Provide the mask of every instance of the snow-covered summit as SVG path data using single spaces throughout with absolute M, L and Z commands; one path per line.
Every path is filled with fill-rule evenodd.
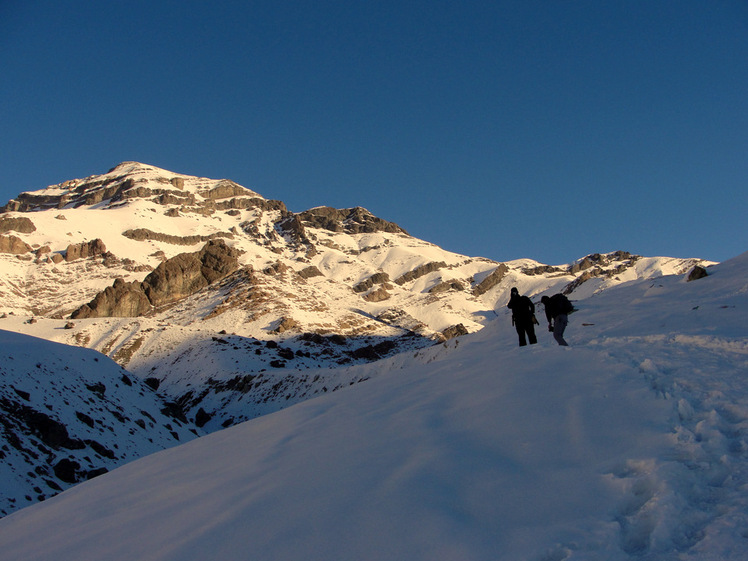
M 119 203 L 128 199 L 153 197 L 162 204 L 166 201 L 199 206 L 202 202 L 231 197 L 264 198 L 257 193 L 226 179 L 215 180 L 174 173 L 157 167 L 137 162 L 123 162 L 104 174 L 94 175 L 81 179 L 69 180 L 40 190 L 21 193 L 2 208 L 6 211 L 29 211 L 93 205 L 105 202 L 110 204 Z

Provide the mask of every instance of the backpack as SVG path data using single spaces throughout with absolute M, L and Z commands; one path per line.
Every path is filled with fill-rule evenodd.
M 568 314 L 575 310 L 574 309 L 573 305 L 565 295 L 559 293 L 553 297 L 558 307 L 558 309 L 561 313 Z

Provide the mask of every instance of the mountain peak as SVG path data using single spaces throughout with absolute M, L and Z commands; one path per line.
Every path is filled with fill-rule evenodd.
M 0 212 L 18 211 L 22 212 L 57 208 L 89 206 L 105 202 L 111 204 L 130 199 L 149 199 L 159 204 L 173 204 L 202 207 L 206 202 L 229 198 L 264 199 L 261 195 L 230 180 L 224 179 L 211 179 L 175 173 L 155 166 L 133 161 L 126 161 L 119 164 L 104 174 L 92 175 L 82 179 L 73 179 L 35 191 L 24 192 L 1 208 Z

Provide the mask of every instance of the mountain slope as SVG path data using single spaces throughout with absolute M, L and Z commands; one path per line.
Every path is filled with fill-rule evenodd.
M 6 331 L 0 331 L 0 479 L 0 516 L 52 496 L 76 483 L 89 479 L 134 459 L 195 438 L 198 433 L 183 419 L 173 418 L 174 407 L 169 407 L 152 389 L 107 358 L 94 351 L 66 346 Z
M 536 346 L 519 348 L 505 313 L 481 332 L 426 349 L 350 368 L 371 381 L 285 409 L 139 460 L 0 521 L 0 537 L 6 559 L 151 559 L 379 559 L 386 558 L 466 560 L 631 559 L 744 559 L 748 551 L 748 383 L 745 378 L 748 353 L 748 253 L 710 269 L 710 276 L 690 283 L 679 276 L 632 282 L 584 300 L 569 321 L 570 348 L 557 347 L 546 333 Z
M 632 255 L 624 251 L 589 255 L 571 264 L 548 266 L 526 259 L 504 263 L 452 253 L 410 235 L 401 227 L 361 209 L 316 208 L 297 213 L 231 181 L 193 177 L 134 162 L 125 162 L 105 173 L 18 195 L 0 214 L 0 328 L 101 351 L 142 379 L 157 378 L 159 389 L 183 407 L 189 417 L 214 430 L 365 379 L 347 368 L 404 352 L 426 348 L 457 335 L 479 331 L 504 309 L 512 285 L 538 300 L 542 294 L 565 291 L 576 301 L 634 279 L 684 273 L 702 260 Z

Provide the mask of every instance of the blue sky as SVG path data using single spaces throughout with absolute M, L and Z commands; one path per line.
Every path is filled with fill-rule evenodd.
M 528 257 L 552 264 L 568 262 L 589 253 L 625 250 L 640 254 L 727 259 L 748 250 L 748 1 L 704 1 L 380 1 L 76 1 L 0 1 L 0 204 L 27 190 L 106 171 L 122 161 L 137 160 L 181 173 L 234 180 L 299 212 L 313 206 L 364 207 L 416 235 L 454 252 L 500 260 Z

